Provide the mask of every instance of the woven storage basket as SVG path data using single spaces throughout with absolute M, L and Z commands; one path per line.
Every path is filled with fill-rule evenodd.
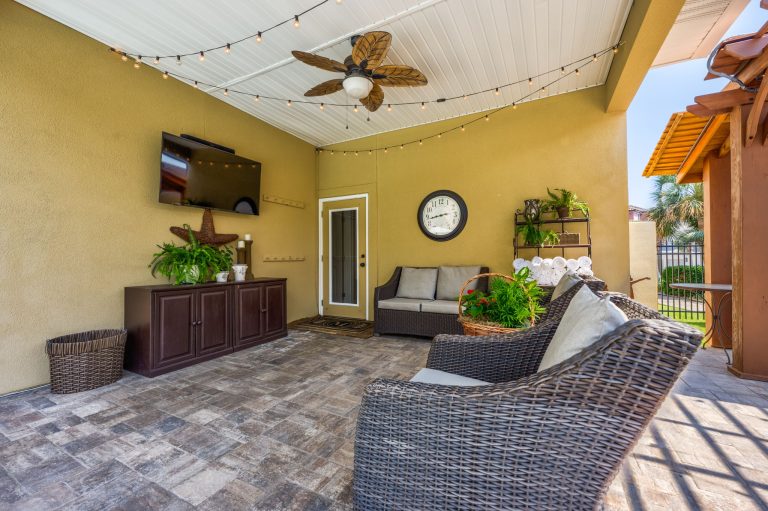
M 122 376 L 124 351 L 127 334 L 127 330 L 96 330 L 54 338 L 46 341 L 46 351 L 49 357 L 51 386 L 51 393 L 64 394 L 85 391 L 113 383 L 119 380 Z
M 563 233 L 559 233 L 560 244 L 565 245 L 576 245 L 580 243 L 580 233 L 561 232 Z
M 512 280 L 511 276 L 499 273 L 483 273 L 475 276 L 466 281 L 462 287 L 459 295 L 458 316 L 458 320 L 462 325 L 465 335 L 473 336 L 494 335 L 506 334 L 522 330 L 522 328 L 509 328 L 503 327 L 495 323 L 479 321 L 473 319 L 465 315 L 462 306 L 462 302 L 466 289 L 472 281 L 476 280 L 483 277 L 498 277 Z M 534 325 L 532 319 L 531 325 Z

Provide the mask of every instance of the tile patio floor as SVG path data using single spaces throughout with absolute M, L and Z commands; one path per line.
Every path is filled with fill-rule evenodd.
M 355 419 L 362 388 L 376 376 L 407 378 L 424 364 L 429 345 L 426 341 L 382 338 L 365 340 L 314 333 L 293 331 L 284 339 L 150 380 L 131 374 L 116 384 L 82 394 L 58 396 L 41 389 L 0 399 L 0 509 L 128 510 L 349 509 L 350 487 Z M 768 384 L 741 381 L 725 373 L 722 351 L 700 352 L 636 449 L 628 458 L 605 500 L 607 510 L 768 509 Z

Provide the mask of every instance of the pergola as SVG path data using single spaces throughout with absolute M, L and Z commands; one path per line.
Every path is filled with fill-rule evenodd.
M 704 79 L 726 77 L 730 82 L 722 91 L 696 97 L 686 111 L 672 115 L 643 173 L 645 177 L 676 174 L 678 183 L 704 182 L 705 278 L 707 282 L 731 283 L 733 287 L 730 321 L 723 321 L 727 332 L 730 328 L 732 343 L 725 337 L 714 336 L 714 346 L 733 347 L 733 360 L 729 370 L 741 378 L 768 380 L 768 343 L 766 337 L 768 310 L 768 220 L 764 210 L 768 202 L 768 113 L 765 105 L 768 95 L 768 21 L 756 32 L 726 39 L 718 45 L 710 59 L 709 72 Z M 768 9 L 768 0 L 761 0 L 761 7 Z

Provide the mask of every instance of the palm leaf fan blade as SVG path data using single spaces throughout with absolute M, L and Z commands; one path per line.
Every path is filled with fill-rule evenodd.
M 384 86 L 396 87 L 409 86 L 422 86 L 428 83 L 427 78 L 418 70 L 409 66 L 401 65 L 384 65 L 373 70 L 373 79 L 374 83 Z
M 333 79 L 319 84 L 310 89 L 304 93 L 304 96 L 310 97 L 326 95 L 331 94 L 340 90 L 343 88 L 343 79 Z
M 352 50 L 352 60 L 356 65 L 371 69 L 379 66 L 386 56 L 391 45 L 392 37 L 388 32 L 378 31 L 373 31 L 365 34 L 358 38 Z
M 327 71 L 346 72 L 347 70 L 346 66 L 338 61 L 317 55 L 301 51 L 293 50 L 292 54 L 296 59 L 304 63 Z
M 374 112 L 380 107 L 383 102 L 384 98 L 384 93 L 382 89 L 378 84 L 374 84 L 372 89 L 368 96 L 360 100 L 367 110 Z

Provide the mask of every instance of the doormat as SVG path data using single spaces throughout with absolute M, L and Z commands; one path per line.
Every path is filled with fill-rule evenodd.
M 315 316 L 315 317 L 300 319 L 289 324 L 289 328 L 300 330 L 320 332 L 366 339 L 373 335 L 373 322 L 355 319 L 329 316 Z

